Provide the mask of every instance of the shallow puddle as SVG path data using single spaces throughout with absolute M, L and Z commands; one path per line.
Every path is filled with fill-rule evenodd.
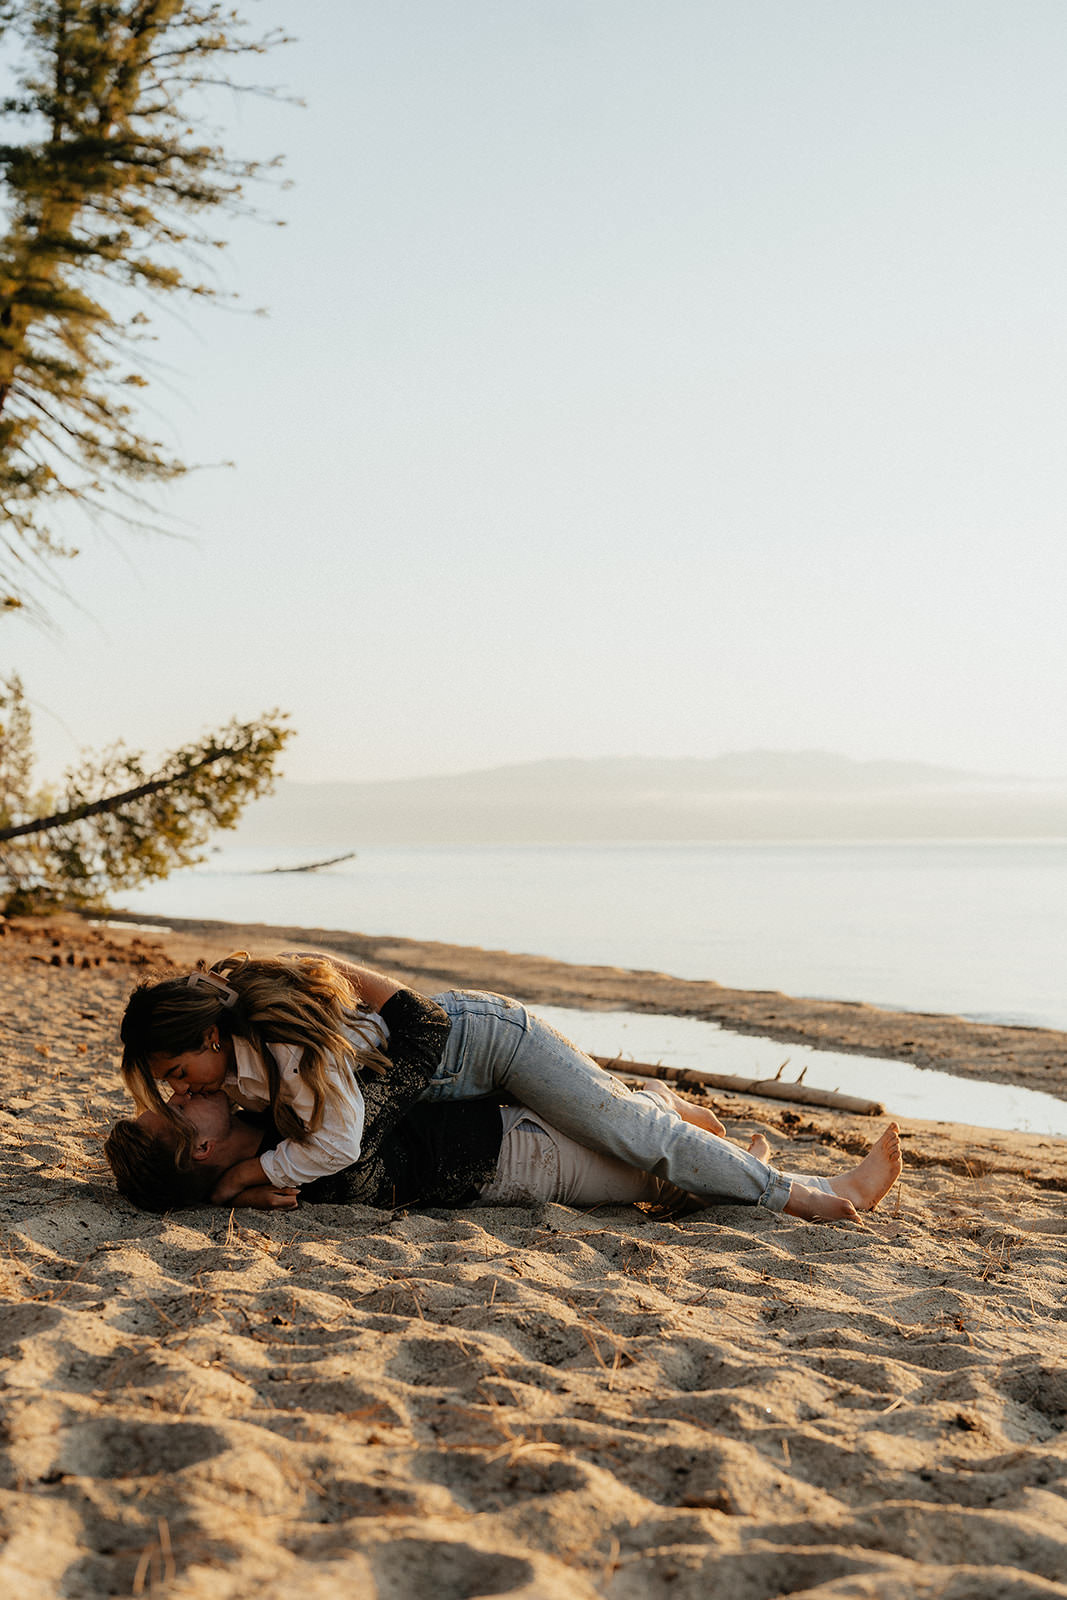
M 1004 1084 L 975 1081 L 889 1059 L 827 1051 L 727 1031 L 715 1023 L 661 1014 L 606 1012 L 539 1006 L 536 1013 L 589 1053 L 673 1067 L 693 1068 L 747 1077 L 773 1078 L 785 1061 L 784 1078 L 795 1080 L 806 1067 L 805 1084 L 878 1100 L 894 1115 L 1067 1137 L 1067 1103 L 1049 1095 Z

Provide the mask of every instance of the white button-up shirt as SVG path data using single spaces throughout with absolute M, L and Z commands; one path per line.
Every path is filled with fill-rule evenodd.
M 300 1186 L 351 1165 L 359 1157 L 365 1120 L 364 1099 L 356 1081 L 347 1070 L 334 1080 L 337 1093 L 326 1095 L 321 1124 L 304 1143 L 292 1138 L 283 1139 L 274 1150 L 261 1153 L 260 1161 L 268 1181 L 276 1187 Z M 269 1079 L 261 1056 L 248 1041 L 234 1035 L 234 1065 L 222 1086 L 231 1100 L 255 1111 L 270 1109 Z M 314 1109 L 314 1094 L 299 1074 L 302 1047 L 285 1043 L 272 1043 L 270 1047 L 280 1074 L 280 1098 L 307 1126 Z M 343 1031 L 356 1046 L 383 1049 L 388 1042 L 388 1027 L 377 1013 L 367 1013 Z

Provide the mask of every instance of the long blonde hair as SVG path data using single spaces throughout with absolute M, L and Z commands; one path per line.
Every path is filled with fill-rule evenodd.
M 241 950 L 207 968 L 204 961 L 184 976 L 142 981 L 129 998 L 120 1028 L 123 1051 L 121 1070 L 125 1084 L 141 1109 L 159 1111 L 174 1121 L 149 1065 L 152 1055 L 174 1056 L 202 1048 L 209 1029 L 216 1026 L 222 1039 L 243 1038 L 259 1053 L 267 1073 L 272 1114 L 280 1135 L 301 1140 L 320 1126 L 327 1099 L 342 1092 L 362 1069 L 384 1072 L 390 1063 L 377 1047 L 355 1044 L 346 1032 L 369 1014 L 354 997 L 350 985 L 326 957 L 314 956 L 253 958 Z M 285 1043 L 301 1048 L 299 1074 L 314 1096 L 313 1112 L 306 1125 L 280 1098 L 281 1078 L 271 1045 Z

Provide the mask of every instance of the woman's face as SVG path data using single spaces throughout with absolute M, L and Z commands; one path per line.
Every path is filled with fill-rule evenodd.
M 221 1089 L 226 1073 L 231 1047 L 221 1045 L 216 1029 L 211 1028 L 199 1048 L 175 1055 L 155 1054 L 149 1057 L 149 1066 L 153 1077 L 162 1089 L 167 1088 L 174 1094 L 211 1094 Z

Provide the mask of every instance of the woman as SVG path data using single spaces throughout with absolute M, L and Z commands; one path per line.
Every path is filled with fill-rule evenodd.
M 707 1201 L 756 1204 L 810 1218 L 850 1218 L 876 1204 L 895 1180 L 839 1184 L 828 1190 L 768 1166 L 761 1150 L 744 1152 L 717 1136 L 722 1126 L 707 1113 L 698 1127 L 654 1096 L 633 1092 L 516 1001 L 483 992 L 449 991 L 429 1001 L 377 972 L 332 958 L 296 952 L 281 958 L 228 957 L 210 970 L 143 984 L 132 995 L 122 1022 L 123 1076 L 143 1109 L 176 1120 L 161 1092 L 195 1096 L 224 1090 L 236 1103 L 271 1111 L 284 1137 L 276 1149 L 239 1162 L 220 1178 L 211 1197 L 219 1203 L 240 1203 L 245 1190 L 295 1187 L 325 1179 L 368 1158 L 365 1131 L 380 1142 L 417 1097 L 430 1105 L 507 1096 L 583 1150 L 598 1152 Z

